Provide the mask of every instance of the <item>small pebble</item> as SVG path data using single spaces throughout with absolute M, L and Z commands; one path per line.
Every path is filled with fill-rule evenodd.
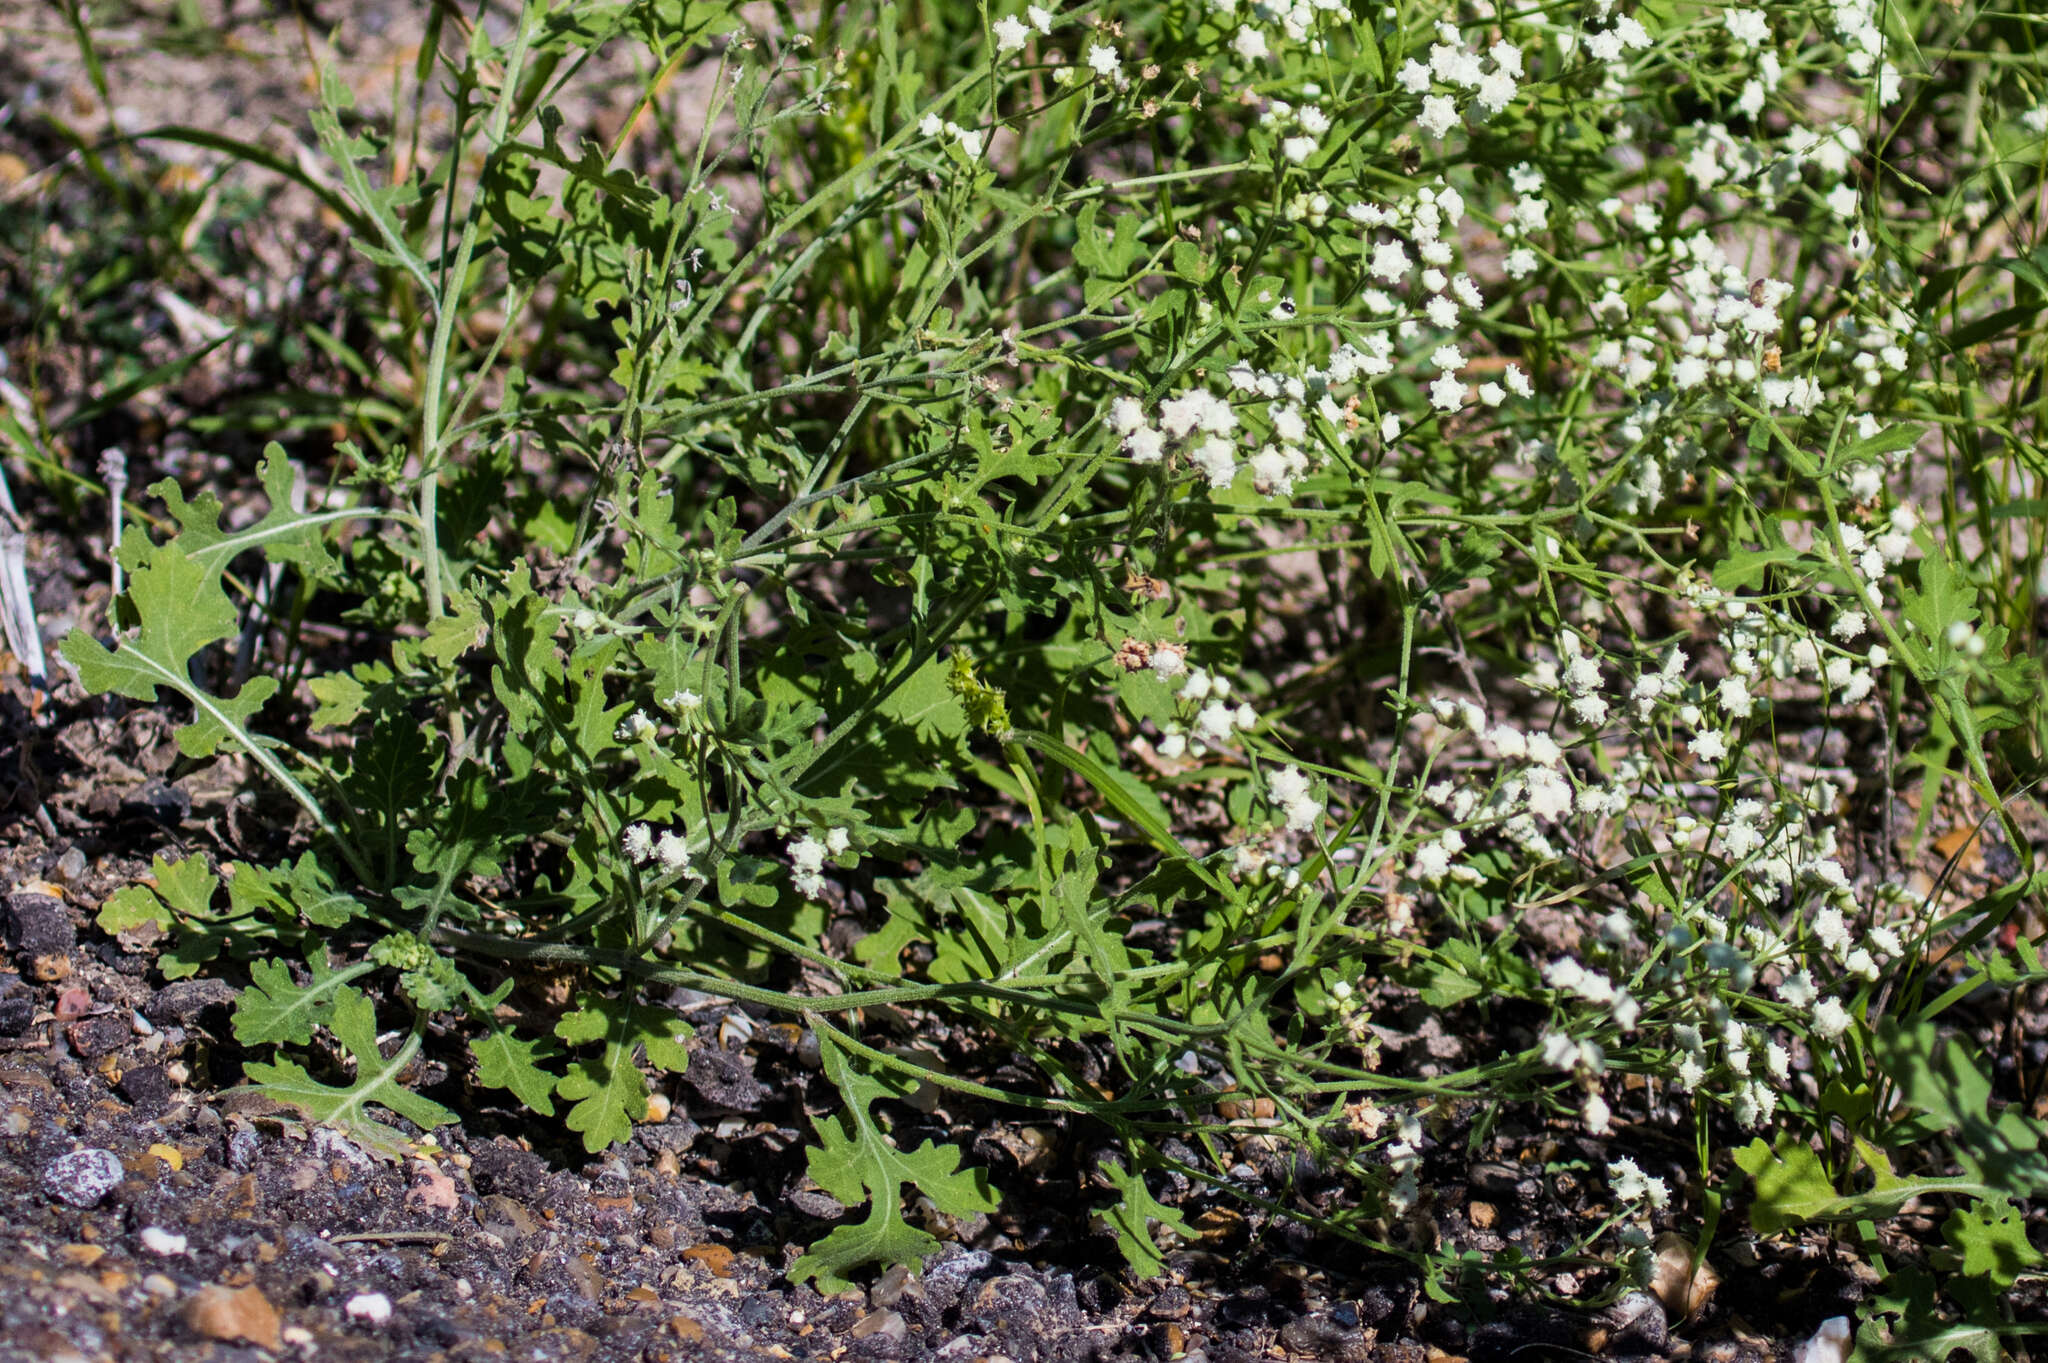
M 182 1312 L 186 1324 L 197 1333 L 207 1338 L 226 1342 L 243 1341 L 275 1352 L 281 1349 L 281 1319 L 275 1308 L 255 1285 L 233 1290 L 215 1284 L 201 1288 L 185 1302 Z
M 1852 1350 L 1851 1320 L 1844 1316 L 1835 1316 L 1824 1321 L 1813 1336 L 1800 1345 L 1794 1354 L 1794 1363 L 1844 1363 Z
M 87 860 L 83 850 L 74 846 L 63 854 L 49 873 L 50 879 L 61 885 L 73 885 L 83 879 L 87 870 Z
M 850 1338 L 859 1339 L 878 1337 L 887 1340 L 899 1340 L 907 1335 L 907 1323 L 900 1314 L 892 1310 L 881 1310 L 866 1316 L 854 1324 L 847 1333 Z
M 97 1148 L 86 1148 L 61 1157 L 45 1169 L 42 1180 L 43 1189 L 51 1196 L 78 1208 L 89 1208 L 97 1204 L 123 1180 L 124 1171 L 119 1157 L 111 1151 Z
M 373 1325 L 379 1325 L 388 1321 L 392 1313 L 392 1302 L 383 1292 L 360 1293 L 349 1300 L 345 1308 L 346 1315 L 352 1319 L 361 1320 Z
M 186 1254 L 188 1247 L 187 1237 L 154 1226 L 143 1229 L 138 1235 L 142 1245 L 151 1252 L 161 1256 L 173 1256 Z

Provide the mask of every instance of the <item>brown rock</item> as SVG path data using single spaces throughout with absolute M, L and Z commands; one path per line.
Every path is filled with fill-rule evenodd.
M 592 1257 L 588 1255 L 565 1255 L 562 1261 L 565 1275 L 574 1285 L 578 1294 L 587 1300 L 595 1302 L 603 1298 L 605 1286 L 603 1275 L 598 1271 Z
M 1494 1225 L 1497 1218 L 1497 1210 L 1493 1204 L 1480 1200 L 1474 1200 L 1468 1204 L 1467 1213 L 1471 1225 L 1479 1230 L 1489 1229 Z
M 848 1332 L 850 1338 L 861 1339 L 875 1337 L 893 1340 L 905 1338 L 908 1324 L 900 1313 L 886 1309 L 871 1313 L 853 1325 Z
M 453 1179 L 430 1161 L 418 1158 L 412 1165 L 412 1185 L 407 1194 L 407 1203 L 432 1210 L 454 1211 L 458 1204 L 458 1192 Z
M 183 1319 L 190 1328 L 204 1337 L 225 1341 L 244 1341 L 272 1351 L 282 1349 L 281 1321 L 277 1311 L 258 1288 L 251 1286 L 238 1289 L 207 1285 L 187 1300 L 182 1310 Z
M 726 1246 L 713 1242 L 707 1242 L 685 1249 L 682 1257 L 697 1262 L 718 1278 L 728 1278 L 732 1276 L 733 1251 Z
M 1703 1308 L 1720 1283 L 1718 1272 L 1702 1258 L 1695 1266 L 1693 1244 L 1678 1232 L 1664 1232 L 1654 1240 L 1650 1289 L 1663 1305 L 1667 1318 L 1674 1322 L 1690 1318 Z
M 483 1228 L 509 1244 L 515 1244 L 533 1235 L 537 1228 L 534 1218 L 518 1200 L 503 1194 L 494 1194 L 484 1200 L 478 1211 L 478 1219 Z

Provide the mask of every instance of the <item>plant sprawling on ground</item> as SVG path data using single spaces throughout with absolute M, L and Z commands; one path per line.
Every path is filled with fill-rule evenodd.
M 1731 1193 L 1760 1233 L 1816 1221 L 1866 1239 L 1912 1198 L 1945 1209 L 1944 1246 L 1894 1262 L 1856 1328 L 1863 1351 L 1999 1352 L 2005 1290 L 2040 1261 L 2016 1209 L 2048 1187 L 2042 1131 L 1955 1038 L 1954 1013 L 2048 980 L 2022 924 L 2044 888 L 2028 835 L 2044 745 L 2042 345 L 2048 86 L 2039 15 L 1978 4 L 1191 0 L 1115 5 L 528 3 L 464 20 L 441 6 L 398 120 L 360 116 L 332 77 L 310 124 L 324 158 L 258 162 L 317 193 L 360 252 L 357 334 L 318 338 L 356 379 L 355 401 L 267 427 L 263 515 L 223 519 L 237 493 L 155 485 L 166 518 L 121 534 L 114 615 L 60 650 L 87 690 L 186 707 L 185 755 L 241 752 L 298 811 L 290 853 L 269 864 L 171 862 L 103 907 L 101 925 L 175 930 L 164 972 L 244 971 L 236 1036 L 276 1052 L 249 1077 L 278 1097 L 391 1142 L 457 1115 L 399 1082 L 430 1034 L 466 1036 L 474 1079 L 605 1149 L 647 1115 L 650 1071 L 687 1068 L 686 1024 L 647 991 L 678 984 L 782 1013 L 810 1030 L 842 1106 L 818 1121 L 811 1177 L 852 1212 L 791 1270 L 826 1287 L 936 1248 L 924 1221 L 992 1209 L 999 1192 L 953 1148 L 891 1141 L 891 1103 L 921 1087 L 1076 1115 L 1114 1138 L 1099 1209 L 1141 1273 L 1184 1225 L 1160 1179 L 1231 1180 L 1223 1134 L 1251 1127 L 1352 1182 L 1324 1228 L 1416 1258 L 1447 1300 L 1479 1276 L 1540 1286 L 1559 1264 L 1612 1263 L 1614 1292 L 1642 1280 L 1653 1223 L 1710 1243 Z M 1611 1139 L 1614 1214 L 1559 1258 L 1467 1262 L 1397 1234 L 1428 1144 L 1518 1107 Z M 1969 903 L 1891 859 L 1949 807 L 2017 855 L 2011 882 Z M 966 1075 L 862 1025 L 882 1007 L 971 1029 L 1008 1057 L 1004 1077 Z M 641 97 L 606 140 L 570 135 L 560 108 L 598 58 L 642 71 Z M 1382 1056 L 1397 999 L 1492 1053 L 1462 1069 Z M 1684 1182 L 1646 1171 L 1630 1130 L 1687 1123 Z M 507 998 L 540 969 L 574 991 L 544 1022 Z M 340 663 L 306 621 L 341 618 L 380 643 Z M 258 664 L 236 685 L 221 648 L 254 624 Z M 372 1006 L 372 973 L 394 971 L 409 1017 Z M 306 1068 L 323 1029 L 354 1062 Z

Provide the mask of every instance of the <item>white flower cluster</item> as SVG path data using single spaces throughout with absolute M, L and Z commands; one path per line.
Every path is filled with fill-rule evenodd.
M 1625 50 L 1643 51 L 1653 47 L 1653 42 L 1648 32 L 1640 22 L 1631 16 L 1623 16 L 1612 27 L 1603 31 L 1589 32 L 1584 35 L 1584 44 L 1590 56 L 1601 62 L 1611 64 L 1618 62 Z
M 1283 812 L 1288 830 L 1299 833 L 1308 832 L 1314 829 L 1324 807 L 1312 794 L 1309 778 L 1295 765 L 1290 764 L 1269 776 L 1267 784 L 1268 801 Z
M 1573 995 L 1588 1003 L 1608 1009 L 1616 1025 L 1624 1031 L 1633 1031 L 1640 1016 L 1640 1004 L 1625 987 L 1615 985 L 1606 974 L 1588 969 L 1572 957 L 1563 957 L 1547 965 L 1543 971 L 1544 981 L 1553 989 Z
M 1242 9 L 1251 20 L 1277 29 L 1282 42 L 1307 44 L 1311 53 L 1320 53 L 1323 49 L 1322 39 L 1313 35 L 1322 16 L 1349 16 L 1347 0 L 1209 0 L 1209 8 L 1221 16 L 1238 15 Z M 1263 62 L 1273 56 L 1274 48 L 1265 29 L 1246 23 L 1240 26 L 1230 42 L 1231 50 L 1246 63 Z
M 1428 63 L 1410 58 L 1396 75 L 1396 83 L 1409 94 L 1423 97 L 1416 123 L 1430 136 L 1442 139 L 1462 117 L 1459 100 L 1468 97 L 1484 119 L 1498 113 L 1512 103 L 1525 70 L 1522 50 L 1505 39 L 1495 42 L 1484 56 L 1466 46 L 1456 26 L 1445 21 L 1437 26 L 1438 42 L 1430 48 Z
M 657 836 L 647 823 L 634 823 L 625 829 L 621 838 L 622 849 L 627 858 L 637 866 L 657 862 L 664 873 L 677 873 L 687 870 L 691 864 L 688 840 L 673 830 L 664 830 Z
M 1261 122 L 1284 133 L 1280 145 L 1283 156 L 1292 164 L 1302 164 L 1314 153 L 1331 127 L 1331 119 L 1318 105 L 1312 104 L 1296 107 L 1286 101 L 1274 100 L 1268 106 Z
M 1662 1209 L 1669 1202 L 1669 1189 L 1665 1180 L 1644 1173 L 1633 1158 L 1624 1158 L 1607 1164 L 1607 1173 L 1611 1189 L 1619 1201 L 1631 1204 L 1641 1204 L 1648 1210 Z
M 936 112 L 927 112 L 919 122 L 919 132 L 930 139 L 942 136 L 954 139 L 968 160 L 979 160 L 984 149 L 984 135 L 982 131 L 964 127 L 949 120 L 942 120 Z
M 838 857 L 849 850 L 851 843 L 849 831 L 841 826 L 826 829 L 822 839 L 807 831 L 789 842 L 786 849 L 792 868 L 792 883 L 799 892 L 808 898 L 820 898 L 824 894 L 827 883 L 822 873 L 827 857 Z
M 1387 233 L 1360 245 L 1367 272 L 1376 283 L 1403 290 L 1412 282 L 1420 288 L 1405 304 L 1381 288 L 1368 288 L 1360 299 L 1367 312 L 1396 319 L 1392 341 L 1380 332 L 1367 336 L 1365 352 L 1354 352 L 1361 372 L 1383 373 L 1392 368 L 1393 343 L 1417 341 L 1424 325 L 1450 333 L 1485 306 L 1485 296 L 1468 272 L 1447 273 L 1458 258 L 1453 236 L 1447 234 L 1461 222 L 1466 209 L 1462 195 L 1453 187 L 1439 183 L 1390 206 L 1365 201 L 1350 205 L 1345 216 L 1363 228 Z M 1459 374 L 1470 362 L 1455 343 L 1446 339 L 1433 344 L 1427 359 L 1439 376 L 1427 386 L 1433 408 L 1451 413 L 1463 407 L 1470 393 Z M 1516 365 L 1503 366 L 1501 383 L 1482 383 L 1478 395 L 1488 406 L 1498 406 L 1511 393 L 1524 398 L 1533 395 L 1533 384 Z
M 1195 668 L 1187 671 L 1177 696 L 1183 710 L 1190 717 L 1185 725 L 1177 722 L 1169 726 L 1157 749 L 1161 756 L 1172 760 L 1187 755 L 1199 756 L 1228 742 L 1236 732 L 1252 730 L 1258 723 L 1257 710 L 1247 702 L 1232 703 L 1229 679 Z
M 1437 724 L 1478 735 L 1500 763 L 1490 776 L 1439 781 L 1422 793 L 1453 825 L 1420 845 L 1408 867 L 1408 880 L 1428 887 L 1457 872 L 1468 834 L 1488 836 L 1538 862 L 1560 855 L 1545 829 L 1570 815 L 1631 819 L 1663 853 L 1688 858 L 1707 854 L 1744 888 L 1720 883 L 1725 905 L 1795 903 L 1808 928 L 1789 940 L 1760 915 L 1733 926 L 1701 901 L 1664 916 L 1660 960 L 1641 949 L 1631 912 L 1616 910 L 1601 920 L 1593 955 L 1554 958 L 1542 971 L 1545 984 L 1572 1007 L 1604 1012 L 1601 1025 L 1646 1033 L 1646 1045 L 1672 1044 L 1672 1079 L 1680 1089 L 1713 1093 L 1747 1127 L 1768 1124 L 1792 1076 L 1792 1052 L 1768 1027 L 1743 1020 L 1743 997 L 1765 979 L 1819 1041 L 1833 1040 L 1854 1024 L 1849 1007 L 1815 982 L 1871 980 L 1904 952 L 1900 934 L 1860 908 L 1835 843 L 1840 786 L 1824 776 L 1774 778 L 1778 799 L 1735 798 L 1710 827 L 1688 814 L 1689 786 L 1665 784 L 1648 753 L 1610 752 L 1600 762 L 1611 774 L 1603 783 L 1578 783 L 1557 736 L 1488 722 L 1479 704 L 1446 698 L 1431 703 Z M 1689 749 L 1706 761 L 1729 756 L 1733 729 L 1758 718 L 1775 684 L 1803 679 L 1823 683 L 1835 703 L 1855 703 L 1870 695 L 1872 672 L 1889 662 L 1883 650 L 1851 651 L 1871 631 L 1868 610 L 1882 605 L 1881 592 L 1835 608 L 1827 625 L 1816 628 L 1792 603 L 1730 595 L 1695 579 L 1677 593 L 1704 625 L 1716 625 L 1726 673 L 1709 681 L 1688 681 L 1691 656 L 1676 645 L 1641 663 L 1622 687 L 1638 732 L 1666 724 L 1696 731 Z M 1568 629 L 1527 674 L 1530 685 L 1558 702 L 1559 713 L 1596 732 L 1610 711 L 1611 663 L 1586 637 Z M 1606 1060 L 1598 1043 L 1556 1028 L 1544 1033 L 1537 1052 L 1545 1065 L 1571 1075 L 1585 1094 L 1581 1117 L 1589 1131 L 1604 1131 L 1612 1115 L 1597 1085 Z M 1903 507 L 1870 532 L 1845 524 L 1844 561 L 1852 574 L 1872 579 L 1888 573 L 1909 551 L 1917 518 Z M 1647 1010 L 1643 997 L 1705 1000 L 1697 1022 Z M 1967 626 L 1951 644 L 1967 650 Z
M 1163 461 L 1170 443 L 1178 447 L 1192 465 L 1202 473 L 1212 488 L 1227 488 L 1238 471 L 1237 446 L 1231 436 L 1238 426 L 1238 416 L 1227 399 L 1220 398 L 1204 388 L 1190 388 L 1166 400 L 1161 406 L 1156 424 L 1147 418 L 1142 404 L 1136 398 L 1120 397 L 1112 402 L 1108 418 L 1109 428 L 1121 438 L 1123 448 L 1134 464 L 1146 465 Z
M 1023 20 L 1012 14 L 994 22 L 992 29 L 999 56 L 1024 50 L 1033 29 L 1042 35 L 1050 33 L 1054 17 L 1050 11 L 1036 4 L 1027 7 Z
M 1845 50 L 1844 62 L 1856 76 L 1868 77 L 1875 67 L 1878 75 L 1879 107 L 1888 107 L 1897 101 L 1901 92 L 1900 72 L 1889 62 L 1882 61 L 1886 41 L 1879 21 L 1877 0 L 1833 0 L 1833 27 Z

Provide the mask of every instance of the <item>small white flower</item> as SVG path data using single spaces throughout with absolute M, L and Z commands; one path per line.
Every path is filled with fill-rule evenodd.
M 1050 11 L 1041 6 L 1034 4 L 1027 8 L 1026 17 L 1029 23 L 1042 35 L 1049 34 L 1054 16 Z
M 1688 745 L 1690 751 L 1705 762 L 1718 762 L 1726 756 L 1727 746 L 1725 738 L 1720 732 L 1709 730 L 1695 735 Z
M 1744 47 L 1753 49 L 1770 40 L 1771 32 L 1767 16 L 1761 10 L 1732 9 L 1724 12 L 1723 18 L 1729 32 Z
M 1188 459 L 1204 476 L 1213 489 L 1225 488 L 1233 481 L 1238 470 L 1235 454 L 1235 446 L 1228 440 L 1220 436 L 1211 436 L 1188 451 Z
M 809 898 L 819 898 L 823 893 L 827 883 L 821 873 L 827 853 L 826 845 L 807 832 L 788 844 L 787 851 L 793 870 L 792 883 L 799 892 Z
M 1402 243 L 1397 240 L 1379 243 L 1374 250 L 1370 270 L 1373 277 L 1387 283 L 1399 283 L 1413 266 Z
M 1241 26 L 1231 43 L 1232 50 L 1243 60 L 1248 62 L 1266 59 L 1270 54 L 1264 34 L 1249 26 Z
M 1442 138 L 1458 120 L 1458 113 L 1455 101 L 1449 96 L 1432 95 L 1424 97 L 1421 111 L 1416 119 L 1417 126 L 1433 137 Z
M 655 845 L 654 854 L 666 872 L 675 872 L 687 868 L 690 862 L 690 856 L 687 840 L 672 830 L 667 830 L 661 834 Z
M 652 856 L 654 843 L 651 829 L 645 823 L 636 823 L 625 828 L 621 841 L 622 849 L 629 860 L 637 864 L 646 862 Z
M 1652 1209 L 1659 1209 L 1667 1205 L 1669 1194 L 1668 1186 L 1663 1179 L 1645 1174 L 1631 1157 L 1607 1164 L 1607 1174 L 1615 1197 L 1624 1202 L 1644 1202 Z
M 1446 413 L 1459 410 L 1464 404 L 1468 388 L 1454 373 L 1446 371 L 1428 387 L 1433 408 Z
M 996 39 L 998 54 L 1006 54 L 1022 50 L 1028 41 L 1029 31 L 1025 23 L 1014 16 L 1009 16 L 995 22 L 993 32 Z
M 1163 458 L 1165 437 L 1161 431 L 1146 427 L 1133 432 L 1125 437 L 1123 447 L 1134 464 L 1151 464 L 1160 462 Z
M 1142 404 L 1136 398 L 1129 396 L 1119 396 L 1111 402 L 1106 422 L 1112 431 L 1119 435 L 1128 435 L 1146 425 Z
M 1825 1039 L 1832 1040 L 1841 1036 L 1850 1026 L 1852 1019 L 1845 1007 L 1833 996 L 1821 1000 L 1813 1009 L 1813 1026 L 1815 1033 Z
M 1197 713 L 1193 726 L 1193 737 L 1212 746 L 1220 745 L 1229 739 L 1235 727 L 1236 717 L 1235 710 L 1222 700 L 1212 700 Z

